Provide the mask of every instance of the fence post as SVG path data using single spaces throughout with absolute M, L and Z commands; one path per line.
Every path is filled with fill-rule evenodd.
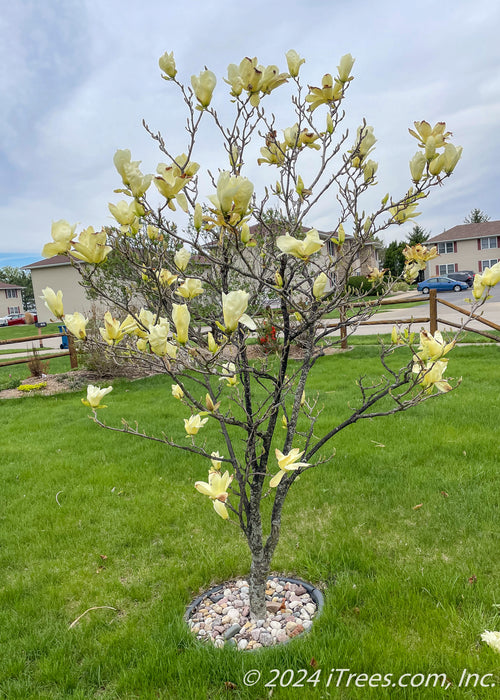
M 41 327 L 38 327 L 39 345 L 40 348 L 43 348 L 42 331 Z
M 438 328 L 437 311 L 437 289 L 430 289 L 429 300 L 429 310 L 430 330 L 430 334 L 434 335 Z
M 71 335 L 67 335 L 70 358 L 70 366 L 72 370 L 78 367 L 78 359 L 76 350 L 73 337 Z
M 348 349 L 347 340 L 347 330 L 345 325 L 341 325 L 340 329 L 341 347 L 343 349 Z M 339 309 L 339 319 L 341 324 L 345 324 L 346 318 L 347 320 L 346 308 L 343 304 Z

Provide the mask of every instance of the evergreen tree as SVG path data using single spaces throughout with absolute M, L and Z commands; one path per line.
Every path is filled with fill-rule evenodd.
M 490 221 L 490 217 L 478 208 L 473 208 L 468 216 L 464 217 L 464 223 L 466 224 L 481 223 Z
M 424 228 L 416 224 L 413 228 L 411 233 L 407 235 L 408 244 L 411 246 L 426 243 L 430 236 L 430 233 L 426 232 Z
M 404 267 L 405 259 L 402 252 L 406 246 L 405 242 L 394 241 L 390 243 L 385 252 L 385 256 L 383 266 L 389 271 L 392 276 L 396 277 L 400 275 Z

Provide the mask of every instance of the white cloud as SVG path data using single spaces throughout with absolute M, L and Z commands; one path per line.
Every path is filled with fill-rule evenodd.
M 277 2 L 255 0 L 250 7 L 222 0 L 170 3 L 148 0 L 134 6 L 114 0 L 53 0 L 49 3 L 23 0 L 10 4 L 0 20 L 4 41 L 0 46 L 0 60 L 3 66 L 1 116 L 5 125 L 0 160 L 2 191 L 0 249 L 4 252 L 30 252 L 35 258 L 50 233 L 51 220 L 62 218 L 96 226 L 109 222 L 108 201 L 117 201 L 112 191 L 119 183 L 111 161 L 116 148 L 130 148 L 134 158 L 143 160 L 143 170 L 152 172 L 163 157 L 140 124 L 144 116 L 153 130 L 160 129 L 175 156 L 185 149 L 184 112 L 174 86 L 161 80 L 157 60 L 165 50 L 174 50 L 180 74 L 186 83 L 206 65 L 217 74 L 216 102 L 229 90 L 223 81 L 227 64 L 256 54 L 261 62 L 285 67 L 284 52 L 293 47 L 308 60 L 302 68 L 306 83 L 318 85 L 324 72 L 334 72 L 340 56 L 350 51 L 357 59 L 346 105 L 349 115 L 345 122 L 354 132 L 364 115 L 374 127 L 378 142 L 374 156 L 379 162 L 380 189 L 366 204 L 377 203 L 387 190 L 399 195 L 409 187 L 408 161 L 417 146 L 407 130 L 414 119 L 445 120 L 465 152 L 454 176 L 424 202 L 418 223 L 435 233 L 461 222 L 473 206 L 484 208 L 493 219 L 500 219 L 496 190 L 498 141 L 500 52 L 496 34 L 500 8 L 487 0 L 430 2 L 423 0 L 417 5 L 391 0 L 333 3 L 327 0 Z M 196 159 L 215 173 L 227 161 L 211 130 L 207 130 Z M 332 199 L 323 202 L 308 223 L 327 229 L 336 215 Z M 270 179 L 273 169 L 252 164 L 246 173 L 262 192 L 264 178 Z M 279 129 L 292 124 L 292 117 L 281 118 L 283 97 L 271 95 Z M 402 237 L 409 228 L 392 229 L 387 238 Z M 207 194 L 210 180 L 204 175 L 199 190 Z

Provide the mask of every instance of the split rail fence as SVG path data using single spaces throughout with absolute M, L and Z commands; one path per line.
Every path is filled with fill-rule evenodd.
M 73 337 L 63 332 L 54 333 L 41 335 L 41 329 L 39 329 L 39 334 L 34 336 L 19 338 L 0 340 L 0 347 L 17 343 L 26 342 L 34 342 L 39 341 L 40 347 L 42 347 L 43 340 L 56 337 L 67 337 L 68 343 L 68 351 L 60 352 L 46 354 L 44 353 L 39 355 L 40 359 L 43 360 L 61 357 L 69 357 L 70 361 L 70 367 L 73 369 L 78 367 L 78 359 Z M 0 367 L 26 363 L 31 361 L 33 357 L 24 357 L 20 359 L 9 358 L 7 361 L 0 362 Z M 27 354 L 33 351 L 26 349 Z
M 461 324 L 438 317 L 438 303 L 461 313 L 470 318 L 480 322 L 496 331 L 500 331 L 499 325 L 483 317 L 437 296 L 437 292 L 434 288 L 429 294 L 429 315 L 424 317 L 414 317 L 407 319 L 399 319 L 381 320 L 373 319 L 366 321 L 361 321 L 358 325 L 386 325 L 390 324 L 401 325 L 420 323 L 429 323 L 430 333 L 434 334 L 438 328 L 438 324 L 454 327 L 461 328 Z M 366 302 L 360 302 L 347 306 L 341 307 L 339 323 L 331 327 L 332 330 L 340 330 L 341 344 L 342 349 L 347 349 L 347 312 L 349 308 L 353 308 L 366 306 Z M 422 302 L 421 296 L 402 299 L 387 299 L 372 302 L 372 306 L 387 306 L 401 303 Z M 499 338 L 483 330 L 475 328 L 468 328 L 467 330 L 484 336 L 499 342 Z

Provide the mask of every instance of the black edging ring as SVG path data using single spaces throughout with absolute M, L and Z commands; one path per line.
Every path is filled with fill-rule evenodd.
M 317 588 L 311 584 L 301 579 L 287 577 L 276 575 L 270 575 L 268 580 L 272 578 L 276 578 L 281 582 L 290 583 L 303 586 L 309 594 L 311 598 L 317 606 L 316 619 L 321 613 L 324 606 L 324 598 L 322 592 Z M 187 623 L 192 614 L 203 601 L 206 598 L 219 591 L 223 590 L 229 584 L 233 581 L 228 581 L 215 586 L 199 595 L 187 608 L 183 618 Z M 305 630 L 300 636 L 309 632 L 309 630 Z M 281 645 L 276 645 L 268 648 L 274 648 Z M 260 649 L 255 650 L 260 652 Z

